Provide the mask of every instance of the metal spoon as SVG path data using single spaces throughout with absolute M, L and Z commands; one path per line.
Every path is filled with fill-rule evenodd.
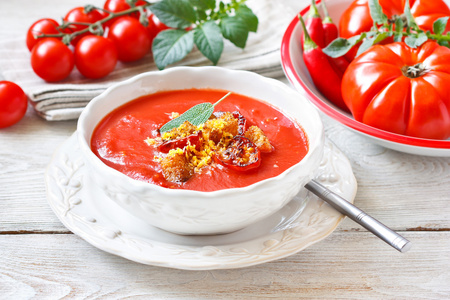
M 406 239 L 394 231 L 384 225 L 338 195 L 334 193 L 313 179 L 305 185 L 308 190 L 329 204 L 339 212 L 347 216 L 374 234 L 394 248 L 403 253 L 407 252 L 412 246 L 411 242 Z

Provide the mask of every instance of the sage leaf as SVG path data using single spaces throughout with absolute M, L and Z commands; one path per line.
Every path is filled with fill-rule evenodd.
M 373 37 L 371 38 L 367 38 L 363 41 L 358 49 L 356 56 L 356 57 L 360 55 L 362 53 L 369 49 L 374 44 L 375 40 L 375 38 Z
M 380 4 L 379 5 L 379 0 L 369 0 L 369 8 L 372 19 L 376 24 L 383 24 L 387 22 L 388 20 L 387 16 L 384 13 Z
M 433 32 L 438 35 L 439 35 L 443 34 L 446 28 L 447 23 L 448 23 L 449 18 L 448 16 L 446 17 L 442 17 L 436 20 L 433 24 Z
M 223 18 L 220 22 L 220 27 L 223 37 L 231 41 L 235 45 L 240 48 L 244 48 L 249 34 L 249 30 L 247 26 L 240 17 L 236 16 L 228 16 Z
M 188 0 L 162 0 L 152 5 L 150 9 L 160 21 L 170 27 L 175 28 L 183 29 L 188 27 L 197 20 L 196 15 L 194 8 Z
M 207 102 L 198 104 L 194 106 L 176 118 L 170 121 L 163 125 L 160 129 L 160 133 L 166 132 L 178 127 L 186 121 L 189 121 L 192 125 L 198 126 L 206 122 L 210 117 L 214 111 L 215 106 L 218 104 L 231 94 L 231 91 L 215 103 L 213 104 Z
M 194 43 L 193 31 L 188 31 L 181 29 L 169 29 L 160 32 L 155 38 L 152 45 L 153 58 L 157 66 L 160 70 L 164 69 L 166 66 L 181 60 L 189 53 L 192 51 Z
M 223 39 L 220 28 L 214 21 L 208 21 L 194 30 L 194 42 L 201 53 L 211 61 L 215 66 L 218 62 L 219 58 L 220 58 L 224 48 Z
M 258 27 L 258 19 L 257 17 L 249 7 L 243 4 L 241 4 L 236 10 L 235 12 L 237 17 L 238 17 L 247 25 L 247 29 L 252 32 L 256 32 Z
M 338 38 L 332 41 L 327 47 L 322 50 L 325 54 L 333 58 L 339 57 L 344 55 L 354 46 L 358 43 L 362 41 L 366 36 L 366 33 L 362 33 L 362 34 L 354 36 L 348 39 L 340 38 Z
M 428 40 L 428 38 L 426 34 L 422 32 L 416 35 L 412 35 L 405 38 L 405 42 L 408 46 L 412 48 L 416 48 L 420 46 Z

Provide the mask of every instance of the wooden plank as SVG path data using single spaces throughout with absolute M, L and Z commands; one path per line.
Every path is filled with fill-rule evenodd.
M 203 299 L 273 298 L 344 299 L 448 299 L 450 295 L 450 232 L 408 232 L 406 236 L 413 241 L 414 247 L 407 254 L 400 254 L 368 233 L 359 232 L 333 233 L 329 238 L 303 251 L 281 260 L 243 269 L 204 271 L 188 271 L 141 265 L 98 250 L 74 235 L 0 235 L 0 294 L 4 299 L 52 298 L 72 297 L 81 298 L 124 298 L 136 296 L 143 298 L 173 299 L 178 298 Z

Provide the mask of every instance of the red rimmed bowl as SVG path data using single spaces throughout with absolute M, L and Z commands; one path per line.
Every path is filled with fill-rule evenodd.
M 351 114 L 340 109 L 332 103 L 320 93 L 314 85 L 306 67 L 303 61 L 303 56 L 300 44 L 300 39 L 302 32 L 301 24 L 296 16 L 289 25 L 283 37 L 281 47 L 281 58 L 283 69 L 287 78 L 298 91 L 306 94 L 307 98 L 325 114 L 356 132 L 370 139 L 371 141 L 387 148 L 407 153 L 419 155 L 450 157 L 450 140 L 438 140 L 418 138 L 414 137 L 397 134 L 382 130 L 362 123 L 355 120 Z M 334 22 L 338 24 L 340 16 L 353 0 L 333 0 L 326 2 L 329 13 Z M 308 6 L 300 12 L 304 16 L 310 8 Z M 446 0 L 447 5 L 450 5 L 450 0 Z

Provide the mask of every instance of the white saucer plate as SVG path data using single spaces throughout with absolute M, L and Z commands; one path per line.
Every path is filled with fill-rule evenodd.
M 280 259 L 296 253 L 321 240 L 333 232 L 344 216 L 304 189 L 295 198 L 279 211 L 266 219 L 238 231 L 229 234 L 209 236 L 184 236 L 170 233 L 154 227 L 134 217 L 114 203 L 100 188 L 94 185 L 87 175 L 87 170 L 79 151 L 75 133 L 56 151 L 47 169 L 45 177 L 49 204 L 62 223 L 70 230 L 94 246 L 104 251 L 144 264 L 181 269 L 202 270 L 240 268 Z M 325 144 L 324 156 L 316 175 L 317 180 L 352 203 L 358 187 L 349 161 L 337 147 L 327 140 Z

